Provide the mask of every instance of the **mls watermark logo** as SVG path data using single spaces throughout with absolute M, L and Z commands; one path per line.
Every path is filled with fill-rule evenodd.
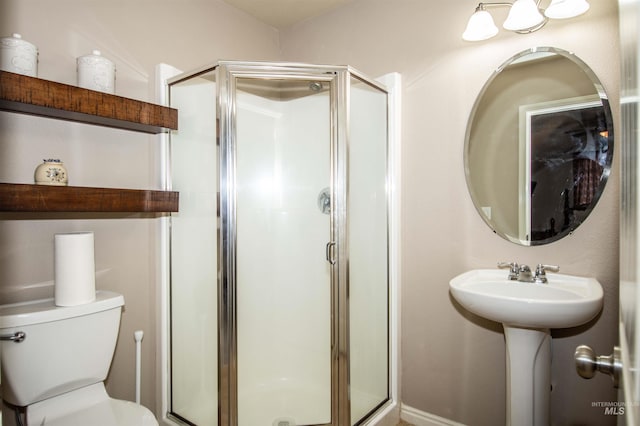
M 625 409 L 627 408 L 627 404 L 625 402 L 611 401 L 607 402 L 603 401 L 592 402 L 592 407 L 602 407 L 604 410 L 604 415 L 611 415 L 620 416 L 625 414 Z

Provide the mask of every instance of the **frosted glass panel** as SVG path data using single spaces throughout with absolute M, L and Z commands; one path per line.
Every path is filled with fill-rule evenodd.
M 236 104 L 237 272 L 237 352 L 238 374 L 238 425 L 243 426 L 290 424 L 303 425 L 331 423 L 331 292 L 330 267 L 325 257 L 325 247 L 330 238 L 330 217 L 317 207 L 318 194 L 330 185 L 330 99 L 327 88 L 311 90 L 311 81 L 298 81 L 238 79 Z
M 351 424 L 355 424 L 388 399 L 388 340 L 388 293 L 387 158 L 387 98 L 386 93 L 352 77 L 350 92 L 350 125 L 348 183 L 349 294 Z
M 171 216 L 171 385 L 171 413 L 200 426 L 217 425 L 218 378 L 217 373 L 217 181 L 216 116 L 216 84 L 205 75 L 171 86 L 171 106 L 178 109 L 180 113 L 179 130 L 171 134 L 171 170 L 173 190 L 180 192 L 180 211 Z

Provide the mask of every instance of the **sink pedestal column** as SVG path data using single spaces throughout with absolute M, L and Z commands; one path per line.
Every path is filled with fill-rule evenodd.
M 531 329 L 514 327 L 503 324 L 505 334 L 507 363 L 507 410 L 506 417 L 508 426 L 549 426 L 549 421 L 550 376 L 551 356 L 551 338 L 549 329 Z

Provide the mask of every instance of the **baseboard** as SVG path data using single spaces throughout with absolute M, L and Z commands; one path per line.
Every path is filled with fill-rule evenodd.
M 401 408 L 400 417 L 403 420 L 417 426 L 466 426 L 461 423 L 456 422 L 446 418 L 440 417 L 436 415 L 424 412 L 406 405 L 402 404 Z

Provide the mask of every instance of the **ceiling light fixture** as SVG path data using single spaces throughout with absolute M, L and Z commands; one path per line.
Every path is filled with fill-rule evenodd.
M 491 15 L 485 8 L 490 7 L 510 7 L 510 11 L 503 25 L 504 29 L 523 34 L 534 32 L 543 27 L 549 19 L 566 19 L 575 17 L 584 13 L 590 8 L 587 0 L 552 0 L 546 10 L 540 8 L 540 0 L 516 0 L 512 3 L 502 2 L 479 3 L 474 13 L 470 18 L 462 37 L 465 41 L 480 41 L 488 39 L 496 35 L 498 30 Z

